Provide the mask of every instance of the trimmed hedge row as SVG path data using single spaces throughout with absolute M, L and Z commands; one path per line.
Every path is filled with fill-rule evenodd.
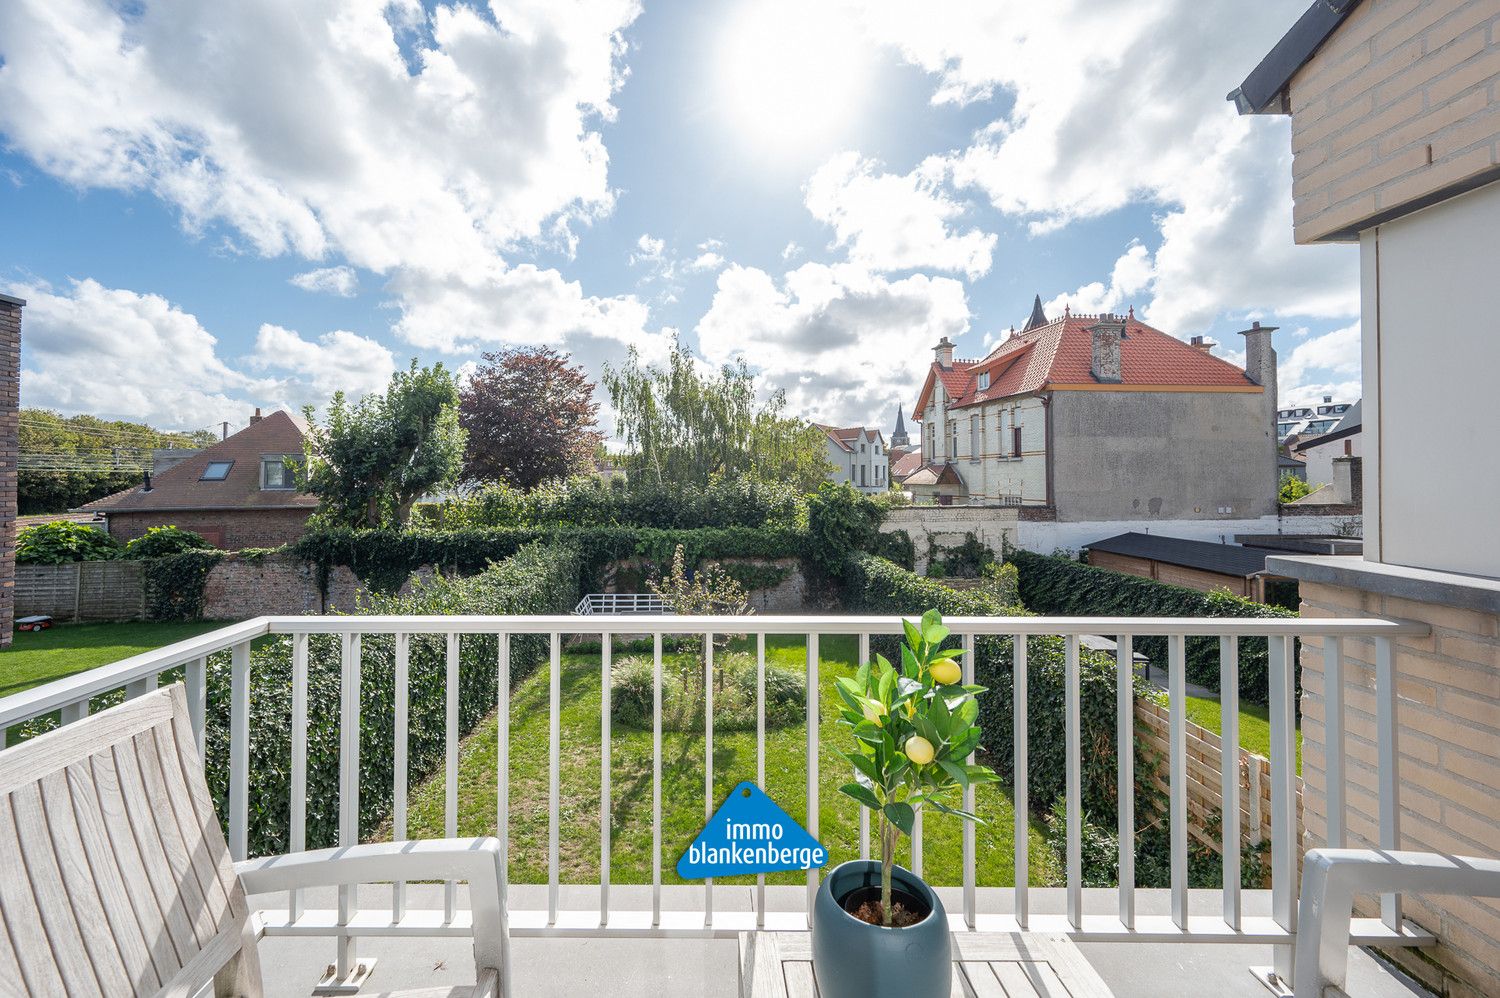
M 429 565 L 446 573 L 469 574 L 482 570 L 488 564 L 508 558 L 529 543 L 564 544 L 577 551 L 578 586 L 590 589 L 599 571 L 611 561 L 639 558 L 667 562 L 680 543 L 690 564 L 704 559 L 745 558 L 775 559 L 801 556 L 806 546 L 806 533 L 795 528 L 759 528 L 737 527 L 684 530 L 665 530 L 636 527 L 606 526 L 601 527 L 516 527 L 451 530 L 328 530 L 307 534 L 291 547 L 294 554 L 316 565 L 325 591 L 328 572 L 335 566 L 348 566 L 372 591 L 396 591 L 415 569 Z
M 1297 617 L 1295 612 L 1251 601 L 1222 590 L 1208 593 L 1084 564 L 1066 558 L 1013 550 L 1008 557 L 1019 569 L 1019 591 L 1022 602 L 1035 613 L 1062 616 L 1167 616 L 1264 618 Z M 1239 683 L 1241 699 L 1258 704 L 1268 703 L 1268 656 L 1266 639 L 1240 639 Z M 1186 639 L 1186 677 L 1190 681 L 1217 691 L 1220 677 L 1219 642 L 1213 637 Z M 1166 638 L 1159 636 L 1139 636 L 1134 639 L 1135 650 L 1145 654 L 1154 666 L 1165 667 L 1167 659 Z M 1300 690 L 1300 666 L 1295 675 Z
M 506 560 L 468 578 L 435 578 L 418 584 L 408 596 L 376 596 L 360 609 L 366 614 L 528 614 L 569 612 L 579 599 L 580 554 L 573 545 L 528 545 Z M 291 638 L 274 637 L 252 653 L 249 831 L 250 855 L 276 854 L 289 850 L 291 692 Z M 316 634 L 310 638 L 308 674 L 307 848 L 337 845 L 339 794 L 340 637 Z M 388 813 L 392 801 L 394 768 L 394 637 L 372 634 L 362 639 L 360 681 L 360 836 L 370 835 Z M 446 651 L 443 635 L 411 635 L 409 659 L 408 786 L 412 787 L 440 765 L 445 753 Z M 498 690 L 496 636 L 465 634 L 460 644 L 459 734 L 463 737 L 494 707 Z M 210 658 L 206 769 L 221 817 L 227 814 L 230 665 L 225 654 Z M 547 658 L 546 636 L 512 637 L 511 683 L 518 681 Z

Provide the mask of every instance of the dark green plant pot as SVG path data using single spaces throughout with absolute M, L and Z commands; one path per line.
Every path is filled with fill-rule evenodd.
M 840 864 L 825 877 L 815 898 L 812 929 L 813 966 L 821 998 L 949 998 L 952 969 L 951 941 L 945 910 L 937 895 L 916 875 L 898 865 L 893 869 L 892 892 L 902 892 L 930 913 L 920 922 L 900 929 L 868 924 L 844 910 L 846 897 L 873 887 L 877 900 L 882 870 L 878 861 L 857 860 Z

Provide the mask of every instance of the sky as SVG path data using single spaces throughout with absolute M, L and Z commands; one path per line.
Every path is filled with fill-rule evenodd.
M 1226 359 L 1243 362 L 1239 331 L 1255 319 L 1275 326 L 1283 402 L 1359 395 L 1357 249 L 1292 245 L 1288 118 L 1238 116 L 1224 99 L 1300 14 L 1306 0 L 1076 0 L 894 3 L 887 0 L 536 0 L 445 2 L 354 0 L 6 0 L 0 21 L 0 292 L 25 298 L 21 404 L 189 429 L 243 424 L 253 407 L 321 405 L 338 389 L 358 397 L 413 360 L 467 370 L 484 352 L 540 343 L 568 353 L 594 376 L 634 351 L 651 362 L 679 336 L 707 366 L 743 359 L 805 419 L 891 428 L 898 405 L 910 412 L 937 339 L 950 336 L 960 357 L 980 357 L 1027 316 L 1038 294 L 1049 313 L 1127 310 L 1177 337 L 1208 334 Z

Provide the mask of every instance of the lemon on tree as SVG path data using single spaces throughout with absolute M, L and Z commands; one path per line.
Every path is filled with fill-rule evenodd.
M 856 742 L 852 751 L 839 752 L 855 769 L 855 781 L 841 786 L 840 791 L 876 813 L 881 829 L 881 904 L 885 926 L 892 925 L 891 884 L 898 835 L 911 835 L 917 809 L 928 805 L 941 812 L 977 822 L 979 817 L 962 809 L 962 791 L 975 784 L 998 781 L 993 769 L 968 762 L 980 739 L 977 696 L 986 690 L 981 686 L 960 683 L 962 650 L 942 647 L 950 633 L 937 610 L 929 610 L 918 625 L 903 620 L 905 636 L 899 669 L 881 655 L 861 665 L 854 676 L 837 679 L 837 690 L 844 703 L 839 723 L 851 728 Z

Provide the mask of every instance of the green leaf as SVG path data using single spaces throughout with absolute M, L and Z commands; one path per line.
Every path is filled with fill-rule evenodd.
M 840 792 L 853 799 L 865 806 L 877 811 L 881 809 L 881 805 L 878 799 L 871 789 L 858 783 L 849 783 L 843 785 L 839 788 Z
M 902 622 L 907 647 L 914 649 L 921 645 L 923 638 L 922 631 L 908 620 L 903 617 Z M 923 620 L 925 624 L 925 616 Z
M 911 835 L 915 817 L 915 811 L 910 804 L 903 802 L 886 803 L 883 810 L 887 819 L 905 834 Z
M 942 770 L 961 786 L 965 788 L 969 787 L 970 781 L 969 776 L 963 767 L 950 761 L 939 759 L 938 764 Z

